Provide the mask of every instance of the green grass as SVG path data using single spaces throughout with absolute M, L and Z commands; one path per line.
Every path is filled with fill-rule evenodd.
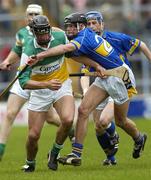
M 129 136 L 119 128 L 116 128 L 120 135 L 120 139 L 119 150 L 116 157 L 117 157 L 118 164 L 117 166 L 103 167 L 100 162 L 105 158 L 104 154 L 100 148 L 95 137 L 94 126 L 92 122 L 89 123 L 88 133 L 85 140 L 83 156 L 82 166 L 78 167 L 65 166 L 59 165 L 58 171 L 55 172 L 47 169 L 47 153 L 52 144 L 55 137 L 56 128 L 52 126 L 46 125 L 43 130 L 41 138 L 39 142 L 39 150 L 37 156 L 37 162 L 36 171 L 32 173 L 25 173 L 20 170 L 25 161 L 26 156 L 25 149 L 25 144 L 27 132 L 27 127 L 15 127 L 12 129 L 12 133 L 8 142 L 5 155 L 3 159 L 0 163 L 0 180 L 49 180 L 81 180 L 85 179 L 90 180 L 149 180 L 151 176 L 151 149 L 150 151 L 151 144 L 150 140 L 151 134 L 151 121 L 147 120 L 140 120 L 135 121 L 140 130 L 148 134 L 148 139 L 145 148 L 145 150 L 141 158 L 137 159 L 133 159 L 131 154 L 133 146 L 133 142 Z M 61 153 L 63 155 L 71 152 L 71 145 L 68 139 L 65 144 L 64 148 Z

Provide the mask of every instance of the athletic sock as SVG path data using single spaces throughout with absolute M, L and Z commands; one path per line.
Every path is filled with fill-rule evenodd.
M 73 143 L 72 148 L 72 153 L 79 157 L 81 157 L 83 148 L 83 145 L 79 143 Z
M 103 149 L 103 150 L 108 149 L 110 145 L 108 133 L 105 131 L 104 133 L 100 135 L 98 134 L 96 134 L 97 139 L 100 145 Z
M 111 159 L 115 157 L 113 156 L 112 158 L 111 155 L 110 156 L 107 154 L 110 154 L 110 147 L 111 146 L 110 143 L 110 139 L 109 134 L 105 131 L 102 135 L 98 135 L 96 134 L 97 139 L 99 143 L 106 155 L 106 158 L 111 160 Z
M 26 164 L 30 166 L 35 167 L 36 163 L 36 160 L 26 160 Z
M 116 160 L 114 156 L 107 156 L 107 160 L 108 159 L 113 162 L 114 161 Z
M 0 156 L 2 157 L 5 151 L 6 144 L 0 143 Z
M 60 151 L 63 147 L 63 143 L 62 145 L 58 144 L 55 142 L 53 145 L 52 149 L 51 150 L 52 153 L 55 154 L 59 154 Z
M 134 139 L 134 140 L 136 144 L 140 144 L 142 142 L 143 138 L 142 134 L 140 132 L 138 136 L 138 137 Z
M 106 129 L 106 131 L 110 136 L 114 136 L 115 132 L 115 123 L 112 121 L 108 126 Z

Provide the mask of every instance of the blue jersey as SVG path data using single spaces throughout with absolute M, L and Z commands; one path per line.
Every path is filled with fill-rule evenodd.
M 118 67 L 123 65 L 123 61 L 121 61 L 119 54 L 107 41 L 100 36 L 95 33 L 94 31 L 89 28 L 85 28 L 85 29 L 79 32 L 76 38 L 75 38 L 70 42 L 73 43 L 75 45 L 76 49 L 74 52 L 75 57 L 76 56 L 85 55 L 91 59 L 98 63 L 106 69 L 110 69 Z
M 121 59 L 122 60 L 130 67 L 130 63 L 128 59 L 127 58 L 127 52 L 129 55 L 133 55 L 133 54 L 138 52 L 140 45 L 140 40 L 137 39 L 128 35 L 121 33 L 116 32 L 104 31 L 102 37 L 111 44 L 114 48 L 118 52 Z

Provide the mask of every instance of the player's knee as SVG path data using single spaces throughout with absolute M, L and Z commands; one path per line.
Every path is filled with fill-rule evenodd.
M 99 132 L 104 130 L 108 127 L 109 123 L 109 122 L 108 118 L 100 118 L 98 122 L 97 120 L 95 124 L 96 126 L 96 131 Z
M 47 117 L 46 122 L 49 124 L 54 124 L 58 126 L 60 125 L 60 119 L 58 115 L 57 114 L 52 116 Z
M 73 123 L 73 117 L 71 115 L 67 115 L 61 118 L 62 126 L 67 128 L 71 128 L 71 127 Z
M 100 119 L 100 126 L 104 129 L 106 129 L 107 128 L 109 124 L 109 120 L 106 118 L 102 118 L 104 119 Z
M 28 135 L 28 137 L 29 141 L 33 142 L 34 141 L 38 141 L 40 137 L 40 133 L 39 133 L 35 131 L 30 131 Z
M 56 113 L 58 112 L 51 112 L 53 113 L 48 113 L 46 119 L 47 120 L 51 121 L 50 122 L 59 118 L 58 114 Z
M 95 125 L 95 129 L 97 133 L 99 133 L 103 131 L 104 129 L 101 124 L 100 122 L 96 122 Z
M 79 116 L 81 116 L 85 118 L 87 118 L 89 116 L 89 112 L 88 109 L 83 106 L 79 106 L 78 110 Z

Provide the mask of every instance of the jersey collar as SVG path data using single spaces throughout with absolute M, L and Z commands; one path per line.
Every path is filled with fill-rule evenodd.
M 32 35 L 34 34 L 32 33 L 29 26 L 26 26 L 26 30 L 27 29 L 29 34 Z
M 106 39 L 106 31 L 103 31 L 102 38 Z

